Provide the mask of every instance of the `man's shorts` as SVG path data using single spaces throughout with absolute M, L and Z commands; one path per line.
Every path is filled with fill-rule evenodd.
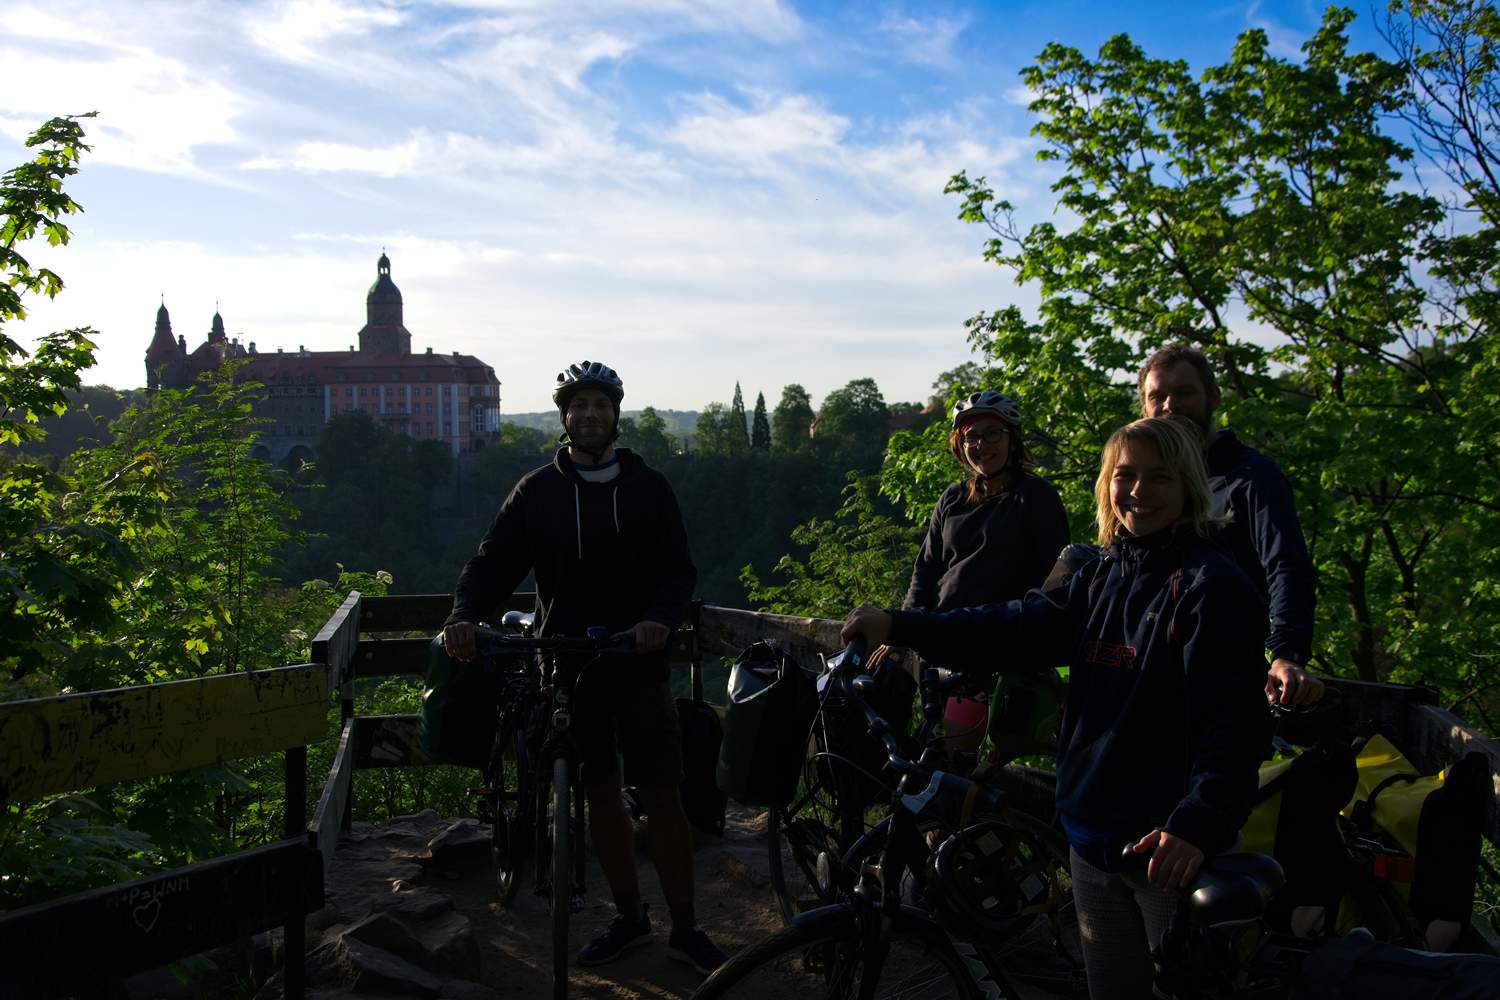
M 594 689 L 602 697 L 590 697 L 588 693 L 575 701 L 571 730 L 582 760 L 582 783 L 586 787 L 606 782 L 620 773 L 620 757 L 624 760 L 623 784 L 644 787 L 676 787 L 682 780 L 681 734 L 674 700 L 667 680 L 620 685 L 607 690 Z

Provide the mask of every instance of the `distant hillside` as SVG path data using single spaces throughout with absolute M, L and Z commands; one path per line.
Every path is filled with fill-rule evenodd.
M 559 426 L 559 417 L 556 410 L 527 413 L 502 413 L 500 418 L 502 423 L 508 422 L 519 426 L 535 428 L 550 432 L 557 430 Z M 699 411 L 680 411 L 665 409 L 656 409 L 657 414 L 665 422 L 667 433 L 676 436 L 694 433 Z M 627 410 L 622 412 L 622 417 L 638 419 L 642 410 Z

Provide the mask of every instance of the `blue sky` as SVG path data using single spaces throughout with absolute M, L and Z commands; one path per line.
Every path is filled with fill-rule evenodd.
M 1112 33 L 1127 32 L 1154 55 L 1184 58 L 1196 69 L 1225 59 L 1238 32 L 1260 26 L 1288 57 L 1316 27 L 1323 6 L 1296 2 L 1211 3 L 997 2 L 979 4 L 783 3 L 776 0 L 480 0 L 421 3 L 357 0 L 7 1 L 0 8 L 0 166 L 22 161 L 22 137 L 52 114 L 99 110 L 90 130 L 94 150 L 70 189 L 84 207 L 70 248 L 31 254 L 63 275 L 68 289 L 10 330 L 24 340 L 45 330 L 88 324 L 99 330 L 99 364 L 88 380 L 138 387 L 160 295 L 191 345 L 200 342 L 217 304 L 230 331 L 260 348 L 340 350 L 355 342 L 380 249 L 389 251 L 415 347 L 478 354 L 497 369 L 506 412 L 548 409 L 554 372 L 585 356 L 617 366 L 627 381 L 627 405 L 694 409 L 729 398 L 736 380 L 774 405 L 784 383 L 801 382 L 816 400 L 855 377 L 874 376 L 889 401 L 924 399 L 935 375 L 969 358 L 962 321 L 979 310 L 1036 299 L 979 256 L 984 231 L 955 221 L 956 202 L 940 193 L 950 174 L 984 175 L 1033 222 L 1052 216 L 1048 170 L 1037 162 L 1018 71 L 1054 39 L 1091 53 Z M 1379 49 L 1364 7 L 1355 43 Z

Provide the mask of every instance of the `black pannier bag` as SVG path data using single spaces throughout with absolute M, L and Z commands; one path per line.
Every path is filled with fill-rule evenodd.
M 520 653 L 510 658 L 482 657 L 466 663 L 458 662 L 447 655 L 439 638 L 430 643 L 423 695 L 419 731 L 421 750 L 430 760 L 482 769 L 487 766 L 493 744 L 504 671 L 524 669 L 529 653 Z
M 716 784 L 715 763 L 720 754 L 724 732 L 717 710 L 705 703 L 678 698 L 676 705 L 682 739 L 683 763 L 683 777 L 680 787 L 680 795 L 685 812 L 692 825 L 706 832 L 722 837 L 725 822 L 726 796 Z
M 732 665 L 727 690 L 723 740 L 716 769 L 717 786 L 736 802 L 753 806 L 785 805 L 793 798 L 808 750 L 810 731 L 817 706 L 813 677 L 803 670 L 777 642 L 759 641 L 746 648 Z

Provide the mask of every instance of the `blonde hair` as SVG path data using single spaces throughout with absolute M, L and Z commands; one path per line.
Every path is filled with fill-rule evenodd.
M 1146 443 L 1154 448 L 1168 468 L 1181 481 L 1184 498 L 1183 512 L 1179 524 L 1189 523 L 1198 535 L 1205 537 L 1224 519 L 1213 517 L 1206 466 L 1201 452 L 1201 440 L 1196 427 L 1184 419 L 1167 417 L 1141 419 L 1121 427 L 1112 434 L 1104 448 L 1095 489 L 1099 545 L 1107 545 L 1117 541 L 1125 529 L 1113 506 L 1111 492 L 1113 474 L 1126 445 L 1130 443 Z

